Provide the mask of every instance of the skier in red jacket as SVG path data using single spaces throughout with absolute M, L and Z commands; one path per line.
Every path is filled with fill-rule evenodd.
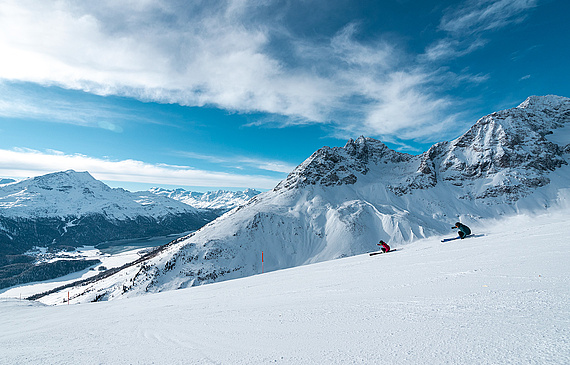
M 390 246 L 382 240 L 381 239 L 377 245 L 381 246 L 381 249 L 383 253 L 389 252 L 390 250 Z

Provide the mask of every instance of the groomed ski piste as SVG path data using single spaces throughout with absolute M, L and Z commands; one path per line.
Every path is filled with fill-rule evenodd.
M 433 237 L 398 247 L 396 252 L 371 257 L 366 254 L 197 287 L 99 303 L 51 306 L 13 299 L 0 299 L 0 364 L 409 364 L 570 364 L 570 254 L 568 233 L 570 210 L 566 209 L 535 215 L 523 215 L 491 221 L 472 227 L 473 232 L 484 236 L 441 244 L 442 237 Z

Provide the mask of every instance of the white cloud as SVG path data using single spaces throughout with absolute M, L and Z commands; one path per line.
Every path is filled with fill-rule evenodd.
M 394 44 L 382 39 L 358 41 L 359 23 L 350 23 L 328 39 L 311 40 L 298 38 L 277 21 L 278 14 L 269 19 L 252 16 L 255 10 L 267 7 L 272 1 L 243 0 L 201 1 L 164 0 L 124 1 L 104 0 L 93 2 L 74 0 L 49 1 L 37 0 L 3 0 L 0 6 L 0 80 L 25 81 L 80 90 L 102 95 L 120 95 L 144 100 L 193 106 L 215 106 L 233 111 L 270 113 L 279 117 L 270 119 L 285 124 L 322 123 L 331 125 L 339 135 L 359 133 L 385 138 L 408 135 L 429 137 L 447 119 L 456 101 L 443 94 L 460 82 L 484 82 L 487 76 L 449 73 L 445 82 L 434 68 L 439 62 L 463 56 L 486 46 L 483 34 L 522 21 L 530 8 L 536 7 L 536 0 L 469 0 L 446 10 L 438 27 L 445 35 L 427 47 L 423 56 L 411 57 Z M 122 128 L 115 118 L 95 118 L 89 113 L 69 113 L 65 105 L 28 103 L 12 99 L 0 101 L 0 116 L 10 114 L 60 117 L 62 121 L 120 132 Z M 273 41 L 276 33 L 288 44 L 287 56 L 280 56 Z M 266 169 L 283 170 L 289 167 L 280 163 L 258 163 Z
M 471 53 L 484 47 L 489 41 L 482 37 L 488 32 L 499 30 L 512 24 L 521 22 L 528 16 L 528 11 L 536 6 L 537 0 L 466 0 L 459 5 L 447 9 L 440 22 L 439 29 L 447 34 L 444 37 L 435 41 L 426 47 L 424 54 L 419 57 L 421 61 L 448 61 Z
M 97 179 L 108 181 L 157 184 L 191 187 L 196 186 L 221 187 L 230 187 L 270 189 L 277 185 L 280 180 L 260 175 L 243 175 L 212 171 L 197 170 L 189 167 L 160 164 L 151 164 L 135 160 L 114 161 L 95 158 L 79 154 L 71 155 L 55 151 L 42 152 L 29 149 L 22 149 L 8 150 L 0 149 L 0 176 L 8 176 L 16 178 L 22 178 L 71 169 L 78 171 L 88 171 Z
M 275 24 L 265 23 L 263 19 L 251 20 L 248 15 L 252 8 L 265 6 L 263 2 L 241 0 L 216 2 L 142 1 L 118 2 L 114 1 L 88 2 L 75 1 L 4 0 L 0 7 L 0 79 L 23 81 L 83 90 L 102 95 L 114 94 L 161 102 L 195 106 L 211 105 L 241 112 L 262 112 L 286 116 L 286 123 L 327 123 L 346 132 L 364 127 L 373 135 L 398 132 L 398 125 L 421 130 L 438 121 L 437 115 L 444 112 L 450 101 L 434 95 L 433 83 L 438 81 L 419 68 L 406 66 L 405 57 L 393 45 L 381 40 L 364 43 L 355 40 L 358 24 L 349 24 L 327 42 L 317 43 L 297 38 Z M 288 39 L 295 57 L 295 67 L 271 54 L 271 34 L 276 31 Z M 117 131 L 121 130 L 119 125 L 90 120 L 86 124 Z M 413 103 L 418 108 L 403 107 L 407 103 Z M 14 105 L 4 105 L 4 110 L 18 107 Z M 397 80 L 404 81 L 405 85 L 396 85 Z
M 466 55 L 484 47 L 488 42 L 483 39 L 476 39 L 474 40 L 470 39 L 463 41 L 451 38 L 446 38 L 439 40 L 427 47 L 423 57 L 426 57 L 428 61 L 433 61 L 443 59 L 452 59 Z
M 123 128 L 121 124 L 129 120 L 147 123 L 158 123 L 133 110 L 115 105 L 109 106 L 98 104 L 83 100 L 65 99 L 55 96 L 48 92 L 39 92 L 34 89 L 23 86 L 0 82 L 0 95 L 4 96 L 0 101 L 0 117 L 21 119 L 21 118 L 77 125 L 79 126 L 101 128 L 116 132 L 122 132 Z
M 286 173 L 293 171 L 296 166 L 282 161 L 271 160 L 259 158 L 255 158 L 240 156 L 230 158 L 226 156 L 225 157 L 201 154 L 192 152 L 179 151 L 175 154 L 190 158 L 208 161 L 208 162 L 218 164 L 237 169 L 253 168 L 268 171 Z
M 260 159 L 247 158 L 243 157 L 238 159 L 237 161 L 246 165 L 252 167 L 263 170 L 276 172 L 287 173 L 287 174 L 293 171 L 296 166 L 284 162 L 272 160 Z
M 193 14 L 191 9 L 170 7 L 160 2 L 147 2 L 132 8 L 117 2 L 105 2 L 101 10 L 88 3 L 75 2 L 13 1 L 7 0 L 0 5 L 0 53 L 4 55 L 0 60 L 0 78 L 6 79 L 59 85 L 103 95 L 115 94 L 162 102 L 199 106 L 211 104 L 228 109 L 242 111 L 260 111 L 289 115 L 300 115 L 310 120 L 321 121 L 323 116 L 316 108 L 327 81 L 315 79 L 308 81 L 302 72 L 292 74 L 284 71 L 279 61 L 263 53 L 269 39 L 262 29 L 247 29 L 236 17 L 242 7 L 239 2 L 230 2 L 225 7 Z M 169 23 L 160 21 L 162 17 L 172 19 Z
M 459 7 L 451 10 L 443 17 L 440 24 L 440 28 L 446 32 L 458 34 L 467 34 L 499 29 L 507 26 L 513 23 L 521 22 L 526 16 L 526 12 L 536 6 L 538 0 L 471 0 L 464 3 Z

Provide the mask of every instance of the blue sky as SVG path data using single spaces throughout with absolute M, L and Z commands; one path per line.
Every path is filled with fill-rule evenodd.
M 95 2 L 78 1 L 3 0 L 0 7 L 0 177 L 22 178 L 69 169 L 88 172 L 112 186 L 141 191 L 152 186 L 179 187 L 197 191 L 247 188 L 270 189 L 321 146 L 343 146 L 348 139 L 363 135 L 380 139 L 393 149 L 418 155 L 432 144 L 462 135 L 480 116 L 520 104 L 527 96 L 553 94 L 570 97 L 570 23 L 570 2 L 565 0 L 365 1 L 298 0 L 282 1 L 237 0 L 219 1 L 106 0 Z

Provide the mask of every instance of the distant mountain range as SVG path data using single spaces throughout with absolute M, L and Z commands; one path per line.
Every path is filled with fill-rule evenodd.
M 206 223 L 216 218 L 218 214 L 210 211 L 197 209 L 175 200 L 148 192 L 133 193 L 122 189 L 113 189 L 95 179 L 89 173 L 70 170 L 36 177 L 0 186 L 0 254 L 17 254 L 36 246 L 58 248 L 93 245 L 104 241 L 171 234 L 198 229 Z
M 263 264 L 266 271 L 280 269 L 353 255 L 375 250 L 378 240 L 382 239 L 396 246 L 420 238 L 452 231 L 450 227 L 457 221 L 463 221 L 476 230 L 478 220 L 525 211 L 539 211 L 552 206 L 568 204 L 570 200 L 570 99 L 556 96 L 534 97 L 529 98 L 518 107 L 493 113 L 480 119 L 466 133 L 454 140 L 436 144 L 423 154 L 415 156 L 391 150 L 380 141 L 363 137 L 348 141 L 344 147 L 335 148 L 323 147 L 313 154 L 272 190 L 253 197 L 247 204 L 235 209 L 188 236 L 165 245 L 116 273 L 112 273 L 70 289 L 75 301 L 107 300 L 123 296 L 132 296 L 242 277 L 260 273 Z
M 261 192 L 254 189 L 247 189 L 243 191 L 227 191 L 225 190 L 211 191 L 204 193 L 188 191 L 183 189 L 179 189 L 169 190 L 156 187 L 149 190 L 152 193 L 158 195 L 165 196 L 172 199 L 180 201 L 186 204 L 199 209 L 208 209 L 217 210 L 221 212 L 225 212 L 245 204 L 253 197 L 261 193 Z
M 120 188 L 114 189 L 95 179 L 87 172 L 77 172 L 69 170 L 17 181 L 10 179 L 2 179 L 0 186 L 0 253 L 20 253 L 34 246 L 51 247 L 90 245 L 110 240 L 136 238 L 185 232 L 197 229 L 227 211 L 244 204 L 260 192 L 250 189 L 240 192 L 220 191 L 204 193 L 186 191 L 182 189 L 170 190 L 154 188 L 146 192 L 130 192 Z
M 44 265 L 39 276 L 35 273 L 38 269 L 33 265 L 33 259 L 22 254 L 35 246 L 46 247 L 52 250 L 61 250 L 87 245 L 94 245 L 107 241 L 148 237 L 182 233 L 198 229 L 227 211 L 247 201 L 247 196 L 259 193 L 252 190 L 237 193 L 225 192 L 201 194 L 177 190 L 176 198 L 184 195 L 202 197 L 199 204 L 194 207 L 176 199 L 171 199 L 165 190 L 154 189 L 150 192 L 130 192 L 123 189 L 113 189 L 95 179 L 87 172 L 77 172 L 70 170 L 17 181 L 10 179 L 0 179 L 0 288 L 6 285 L 50 278 L 49 271 L 54 275 L 66 274 L 66 270 L 83 269 L 88 263 L 69 262 L 53 264 L 51 268 Z M 11 278 L 3 284 L 2 279 Z

